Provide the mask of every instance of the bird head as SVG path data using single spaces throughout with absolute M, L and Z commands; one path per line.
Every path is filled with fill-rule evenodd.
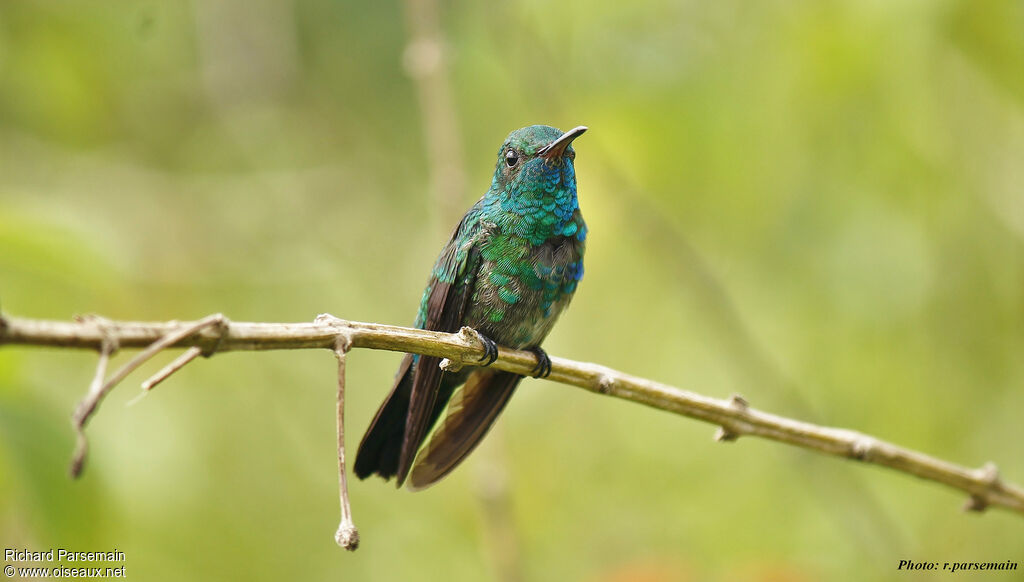
M 586 127 L 580 126 L 564 132 L 549 126 L 535 125 L 519 129 L 510 133 L 500 148 L 491 188 L 487 196 L 491 211 L 504 214 L 504 220 L 499 221 L 513 228 L 518 234 L 532 237 L 559 234 L 559 230 L 567 223 L 577 208 L 576 185 L 574 166 L 575 152 L 571 145 L 574 140 L 586 131 Z

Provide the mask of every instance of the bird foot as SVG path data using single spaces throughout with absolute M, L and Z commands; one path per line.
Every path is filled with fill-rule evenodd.
M 535 378 L 546 378 L 551 374 L 552 364 L 550 358 L 544 350 L 538 346 L 537 347 L 529 348 L 528 350 L 536 355 L 537 359 L 537 364 L 531 372 Z
M 477 338 L 484 347 L 485 352 L 478 365 L 484 367 L 491 365 L 498 358 L 498 350 L 496 342 L 478 331 L 473 330 Z

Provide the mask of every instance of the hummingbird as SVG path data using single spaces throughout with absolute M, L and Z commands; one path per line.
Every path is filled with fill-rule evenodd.
M 511 132 L 500 147 L 490 188 L 463 216 L 433 267 L 421 299 L 415 328 L 453 333 L 465 325 L 475 330 L 486 350 L 480 362 L 457 371 L 441 370 L 439 357 L 406 354 L 399 367 L 390 394 L 381 405 L 360 443 L 353 471 L 361 480 L 375 474 L 415 490 L 426 488 L 446 476 L 474 450 L 504 408 L 523 376 L 487 368 L 497 357 L 497 345 L 533 351 L 538 360 L 532 376 L 545 377 L 551 372 L 551 361 L 540 345 L 572 298 L 583 275 L 583 258 L 587 229 L 578 206 L 572 142 L 588 129 L 582 126 L 563 132 L 551 126 L 533 125 Z

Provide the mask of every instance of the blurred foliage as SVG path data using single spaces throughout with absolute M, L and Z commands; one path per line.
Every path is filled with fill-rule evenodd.
M 488 185 L 495 150 L 508 131 L 530 123 L 592 127 L 577 144 L 581 203 L 591 229 L 585 283 L 545 347 L 553 354 L 600 363 L 718 397 L 739 391 L 757 407 L 819 423 L 850 427 L 974 467 L 994 459 L 1010 481 L 1024 481 L 1024 252 L 1024 4 L 1012 0 L 556 3 L 528 0 L 495 4 L 458 0 L 439 7 L 468 178 L 476 196 Z M 351 556 L 335 547 L 334 367 L 330 353 L 225 354 L 195 363 L 129 410 L 130 383 L 115 392 L 90 428 L 94 453 L 81 483 L 63 474 L 73 441 L 66 419 L 93 374 L 94 354 L 6 347 L 0 351 L 0 546 L 34 549 L 123 550 L 132 579 L 408 579 L 477 580 L 498 576 L 502 553 L 527 580 L 931 580 L 942 574 L 896 572 L 898 560 L 1023 560 L 1020 517 L 996 510 L 982 517 L 959 512 L 960 495 L 904 476 L 751 439 L 727 446 L 711 442 L 712 426 L 547 383 L 527 380 L 487 444 L 466 466 L 434 489 L 414 495 L 374 481 L 351 485 L 364 547 Z M 8 314 L 61 319 L 89 311 L 121 319 L 187 319 L 220 310 L 235 320 L 305 321 L 324 311 L 369 322 L 410 323 L 428 270 L 448 228 L 427 194 L 428 170 L 414 82 L 402 71 L 406 37 L 401 4 L 316 1 L 147 2 L 0 2 L 0 302 Z M 355 443 L 389 386 L 399 355 L 359 350 L 350 357 L 350 443 Z

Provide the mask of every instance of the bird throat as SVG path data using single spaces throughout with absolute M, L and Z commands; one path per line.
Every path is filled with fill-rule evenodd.
M 533 245 L 539 245 L 552 237 L 573 236 L 578 233 L 578 225 L 572 219 L 578 208 L 573 162 L 565 160 L 558 164 L 544 163 L 525 168 L 518 179 L 508 184 L 504 192 L 498 198 L 503 217 L 499 224 L 503 231 L 525 239 Z

